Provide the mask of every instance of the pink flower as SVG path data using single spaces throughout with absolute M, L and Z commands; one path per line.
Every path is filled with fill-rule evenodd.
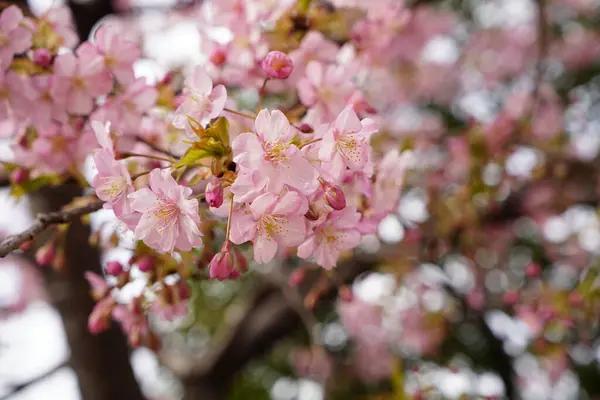
M 16 72 L 10 70 L 6 72 L 0 70 L 0 120 L 8 119 L 11 113 L 13 112 L 20 117 L 25 116 L 30 114 L 28 107 L 27 108 L 28 103 L 26 95 L 31 93 L 25 85 L 24 78 L 20 77 Z
M 313 257 L 318 264 L 327 269 L 332 269 L 336 264 L 341 252 L 353 249 L 361 242 L 361 235 L 356 227 L 360 219 L 360 214 L 352 207 L 348 207 L 340 211 L 335 211 L 330 214 L 324 223 L 315 228 L 314 232 L 298 247 L 298 257 L 306 259 Z
M 405 175 L 412 158 L 412 153 L 408 151 L 401 153 L 394 149 L 386 154 L 380 163 L 376 177 L 372 202 L 372 208 L 378 213 L 386 213 L 391 211 L 397 206 L 404 182 Z
M 318 187 L 318 173 L 310 164 L 299 150 L 292 142 L 294 133 L 290 124 L 285 115 L 279 110 L 270 112 L 264 108 L 258 115 L 255 121 L 255 133 L 245 133 L 236 137 L 232 144 L 234 159 L 240 169 L 240 173 L 231 188 L 237 202 L 251 201 L 264 189 L 270 192 L 278 193 L 287 185 L 305 195 L 313 193 Z
M 269 78 L 276 79 L 285 79 L 289 77 L 294 67 L 293 63 L 290 57 L 284 53 L 279 51 L 270 51 L 267 55 L 263 60 L 261 64 L 263 69 Z
M 163 170 L 155 169 L 150 174 L 149 178 L 150 188 L 143 188 L 128 195 L 133 210 L 143 214 L 134 231 L 134 235 L 137 240 L 142 240 L 149 246 L 162 253 L 171 252 L 176 248 L 184 251 L 188 251 L 201 244 L 201 233 L 198 227 L 200 220 L 198 212 L 198 199 L 188 199 L 192 192 L 191 188 L 178 185 L 168 169 Z
M 137 45 L 123 37 L 123 34 L 114 25 L 104 24 L 96 31 L 94 39 L 98 49 L 104 57 L 105 64 L 120 84 L 130 84 L 134 79 L 133 63 L 140 57 L 140 51 Z
M 370 154 L 370 148 L 369 143 L 370 137 L 377 129 L 375 122 L 368 118 L 360 120 L 352 108 L 352 106 L 348 106 L 342 111 L 333 124 L 324 134 L 320 145 L 319 158 L 324 161 L 331 163 L 331 174 L 339 180 L 347 167 L 354 171 L 360 171 L 364 169 L 369 160 Z
M 158 98 L 158 92 L 156 88 L 147 84 L 145 78 L 138 78 L 126 88 L 125 92 L 114 101 L 110 106 L 110 112 L 112 113 L 111 118 L 120 129 L 125 132 L 138 132 L 142 123 L 143 115 L 154 106 Z
M 104 65 L 103 59 L 91 43 L 85 42 L 77 50 L 77 58 L 74 54 L 66 53 L 58 56 L 54 62 L 55 83 L 51 93 L 57 102 L 65 107 L 68 112 L 78 115 L 85 115 L 92 111 L 94 104 L 94 98 L 108 94 L 111 90 L 113 82 Z
M 176 110 L 173 124 L 176 128 L 185 129 L 189 133 L 194 135 L 190 128 L 190 123 L 187 117 L 192 118 L 202 125 L 206 125 L 210 120 L 217 117 L 223 110 L 227 96 L 226 88 L 222 85 L 219 85 L 213 88 L 213 82 L 201 66 L 197 66 L 194 71 L 193 75 L 189 77 L 185 80 L 185 86 L 183 92 L 185 98 L 183 102 Z
M 51 90 L 54 80 L 54 76 L 50 75 L 36 75 L 31 77 L 28 86 L 31 90 L 31 94 L 26 107 L 31 107 L 31 109 L 36 109 L 36 113 L 31 113 L 31 120 L 34 126 L 39 130 L 46 130 L 50 128 L 53 120 L 64 123 L 67 117 L 65 109 L 56 103 L 51 94 Z
M 334 65 L 326 66 L 319 62 L 315 61 L 311 61 L 307 66 L 306 71 L 306 76 L 299 81 L 297 86 L 299 98 L 304 105 L 315 108 L 320 111 L 326 120 L 331 120 L 342 111 L 355 90 L 354 85 L 349 79 L 348 75 L 342 67 Z
M 74 26 L 70 8 L 66 6 L 54 6 L 50 8 L 40 18 L 41 24 L 47 24 L 52 27 L 54 34 L 58 35 L 60 39 L 56 41 L 62 46 L 69 48 L 74 48 L 79 41 L 77 34 L 74 29 Z
M 287 247 L 300 245 L 306 236 L 306 225 L 303 216 L 309 207 L 307 201 L 296 192 L 289 191 L 282 194 L 267 193 L 260 196 L 253 201 L 249 208 L 234 213 L 231 235 L 231 241 L 236 244 L 240 244 L 252 240 L 254 248 L 254 259 L 260 263 L 267 263 L 273 259 L 280 245 Z
M 92 182 L 92 186 L 100 199 L 105 201 L 104 208 L 113 210 L 118 219 L 126 219 L 132 212 L 128 195 L 133 192 L 133 184 L 129 173 L 125 165 L 115 159 L 114 145 L 110 137 L 110 123 L 103 124 L 97 121 L 92 121 L 91 124 L 95 134 L 96 138 L 102 149 L 96 152 L 93 157 L 98 172 Z
M 289 53 L 294 65 L 294 69 L 289 79 L 296 83 L 304 74 L 306 66 L 310 61 L 319 61 L 325 63 L 329 63 L 334 62 L 338 52 L 338 48 L 337 44 L 325 38 L 323 34 L 317 31 L 310 30 L 303 38 L 298 48 Z
M 10 65 L 15 54 L 23 53 L 29 49 L 32 44 L 31 39 L 32 35 L 30 31 L 22 25 L 24 18 L 21 9 L 15 5 L 11 5 L 3 10 L 0 14 L 0 68 L 4 69 Z

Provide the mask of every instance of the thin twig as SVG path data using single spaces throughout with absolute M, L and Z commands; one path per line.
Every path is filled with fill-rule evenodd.
M 254 120 L 255 118 L 255 116 L 231 109 L 227 108 L 224 108 L 224 111 L 240 116 L 250 119 Z
M 18 234 L 9 236 L 0 242 L 0 258 L 3 258 L 13 251 L 19 248 L 20 245 L 35 238 L 39 234 L 52 225 L 70 222 L 82 216 L 98 210 L 103 206 L 104 202 L 100 200 L 96 200 L 80 207 L 42 214 L 38 214 L 32 226 L 26 230 Z
M 136 136 L 135 139 L 140 142 L 143 143 L 155 151 L 162 153 L 176 159 L 180 158 L 177 155 L 172 153 L 167 150 L 161 148 L 156 145 L 155 144 L 140 136 Z

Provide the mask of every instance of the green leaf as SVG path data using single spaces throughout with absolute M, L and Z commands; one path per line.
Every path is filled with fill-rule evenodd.
M 229 143 L 229 136 L 228 131 L 229 125 L 228 120 L 224 117 L 220 117 L 204 131 L 203 135 L 205 135 L 221 142 L 226 145 L 230 144 Z

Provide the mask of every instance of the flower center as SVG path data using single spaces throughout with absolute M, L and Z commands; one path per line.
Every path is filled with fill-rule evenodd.
M 154 216 L 159 220 L 157 229 L 161 233 L 168 228 L 176 223 L 177 219 L 179 215 L 179 209 L 175 203 L 167 201 L 158 200 L 154 207 L 153 212 Z
M 125 177 L 106 177 L 108 178 L 103 178 L 103 182 L 99 188 L 99 192 L 112 201 L 117 199 L 126 191 L 127 183 Z
M 269 240 L 273 239 L 275 235 L 279 235 L 283 233 L 283 219 L 280 217 L 272 215 L 265 215 L 260 218 L 259 226 L 258 224 L 260 233 L 266 235 Z
M 265 142 L 264 147 L 265 154 L 264 156 L 265 160 L 271 162 L 276 165 L 288 159 L 285 154 L 285 150 L 290 146 L 290 143 L 283 143 L 279 141 L 274 142 Z

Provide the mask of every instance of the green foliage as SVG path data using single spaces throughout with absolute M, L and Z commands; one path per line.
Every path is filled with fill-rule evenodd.
M 199 161 L 208 158 L 221 158 L 231 155 L 231 149 L 229 146 L 229 124 L 226 118 L 221 117 L 205 129 L 195 121 L 190 120 L 190 125 L 200 140 L 192 143 L 190 147 L 175 166 L 176 168 L 188 166 L 192 166 Z

